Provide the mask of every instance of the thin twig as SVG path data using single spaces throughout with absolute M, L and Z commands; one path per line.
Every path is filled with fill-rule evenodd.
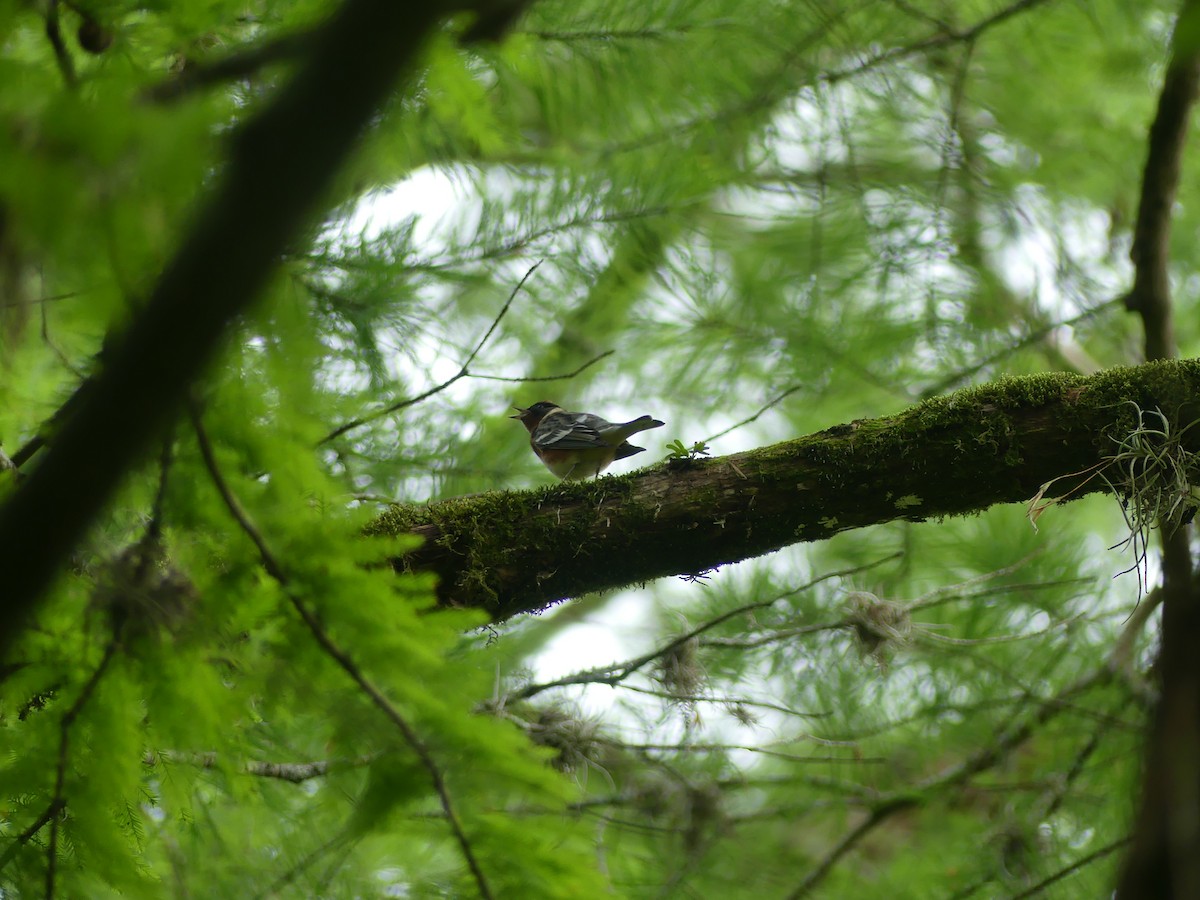
M 1009 574 L 1024 565 L 1029 560 L 1029 555 L 1012 565 L 972 579 L 966 582 L 936 590 L 915 601 L 895 601 L 907 613 L 957 602 L 973 601 L 993 595 L 1054 589 L 1066 585 L 1078 583 L 1090 583 L 1093 579 L 1071 579 L 1055 582 L 996 586 L 972 593 L 953 594 L 948 592 Z M 859 620 L 848 615 L 835 620 L 807 625 L 773 628 L 765 634 L 724 638 L 710 638 L 700 642 L 701 647 L 752 649 L 796 637 L 855 627 Z M 990 639 L 975 641 L 944 639 L 945 643 L 983 643 Z M 1004 637 L 1002 641 L 1019 640 L 1035 634 Z M 1058 623 L 1046 630 L 1058 627 L 1063 623 Z
M 792 762 L 819 763 L 831 763 L 862 765 L 884 765 L 894 761 L 887 757 L 841 756 L 821 756 L 796 754 L 772 749 L 768 746 L 713 742 L 703 743 L 629 743 L 612 738 L 596 737 L 597 742 L 626 751 L 642 753 L 662 752 L 677 753 L 721 753 L 735 751 L 752 753 Z
M 144 101 L 161 104 L 174 101 L 201 89 L 236 80 L 248 78 L 266 66 L 296 59 L 314 43 L 316 32 L 302 31 L 280 36 L 257 46 L 240 49 L 223 58 L 203 63 L 188 63 L 173 77 L 148 88 L 141 93 Z
M 1068 706 L 1066 702 L 1076 696 L 1110 680 L 1111 676 L 1106 667 L 1102 667 L 1067 686 L 1052 698 L 1038 701 L 1038 710 L 1020 723 L 1014 722 L 981 749 L 966 759 L 918 782 L 910 788 L 898 791 L 881 799 L 868 818 L 845 834 L 827 853 L 813 870 L 808 873 L 788 900 L 796 900 L 805 896 L 823 880 L 839 860 L 871 831 L 895 813 L 919 805 L 921 799 L 941 789 L 958 785 L 1000 763 L 1014 750 L 1031 737 L 1035 730 L 1050 721 Z
M 1044 811 L 1041 817 L 1041 821 L 1047 821 L 1060 809 L 1068 794 L 1070 787 L 1083 771 L 1089 758 L 1096 752 L 1108 729 L 1106 723 L 1101 723 L 1095 730 L 1076 755 L 1067 771 L 1050 795 Z
M 1049 323 L 1032 331 L 1023 337 L 969 366 L 943 377 L 937 382 L 920 391 L 920 399 L 928 399 L 945 392 L 970 379 L 983 370 L 1028 347 L 1041 342 L 1061 328 L 1068 328 L 1081 323 L 1121 305 L 1124 298 L 1116 297 L 1101 303 L 1063 321 Z
M 974 42 L 987 31 L 1015 16 L 1043 4 L 1048 0 L 1019 0 L 1014 3 L 981 20 L 965 30 L 939 29 L 927 37 L 910 44 L 893 48 L 870 58 L 850 68 L 830 73 L 820 80 L 830 83 L 835 83 L 864 73 L 886 64 L 953 44 Z
M 780 712 L 789 715 L 804 718 L 824 718 L 830 716 L 830 712 L 808 713 L 778 704 L 746 698 L 675 694 L 671 692 L 624 683 L 618 686 L 622 689 L 632 692 L 680 703 L 709 703 L 734 707 L 751 707 Z M 808 735 L 804 735 L 799 738 L 831 746 L 857 746 L 859 742 L 849 741 L 828 740 Z
M 64 715 L 60 727 L 60 737 L 54 791 L 50 805 L 57 812 L 51 816 L 51 827 L 47 850 L 47 865 L 45 899 L 50 900 L 54 897 L 59 829 L 62 812 L 66 806 L 64 786 L 68 761 L 69 732 L 74 722 L 92 696 L 97 685 L 107 669 L 119 646 L 119 631 L 115 631 L 105 649 L 102 659 L 85 684 L 74 704 Z
M 509 695 L 508 700 L 525 700 L 552 688 L 574 685 L 591 684 L 602 684 L 615 685 L 655 660 L 667 655 L 699 635 L 737 616 L 769 607 L 786 598 L 810 589 L 829 579 L 860 573 L 884 564 L 901 556 L 900 551 L 873 562 L 824 574 L 796 588 L 768 600 L 743 605 L 720 615 L 677 637 L 665 645 L 637 658 L 621 663 L 586 671 L 545 683 L 529 685 Z
M 59 0 L 49 0 L 45 16 L 45 30 L 47 38 L 52 46 L 57 64 L 65 82 L 69 88 L 75 88 L 77 84 L 77 78 L 72 59 L 61 34 L 59 15 Z
M 1126 836 L 1098 849 L 1022 892 L 1011 896 L 1008 900 L 1023 900 L 1041 893 L 1044 889 L 1070 875 L 1082 868 L 1124 847 L 1133 841 L 1132 834 Z
M 807 385 L 797 384 L 788 388 L 761 407 L 751 416 L 705 439 L 705 443 L 711 443 L 716 440 L 727 435 L 733 431 L 755 421 L 772 408 L 793 394 L 803 389 Z
M 418 395 L 395 403 L 362 417 L 350 421 L 336 428 L 319 441 L 318 445 L 325 444 L 358 427 L 421 402 L 445 390 L 461 379 L 470 375 L 469 368 L 508 311 L 518 293 L 541 263 L 540 259 L 530 267 L 515 287 L 483 336 L 472 351 L 458 372 L 450 378 Z
M 796 900 L 807 895 L 811 889 L 817 885 L 840 859 L 871 831 L 895 813 L 915 806 L 918 801 L 912 797 L 898 797 L 884 803 L 877 805 L 863 821 L 844 835 L 834 847 L 823 857 L 818 866 L 809 872 L 797 888 L 788 896 L 790 900 Z
M 299 784 L 312 779 L 323 777 L 334 771 L 367 766 L 379 758 L 380 754 L 372 753 L 348 759 L 319 760 L 301 763 L 250 761 L 243 764 L 240 770 L 246 774 Z M 183 763 L 206 769 L 215 767 L 218 763 L 217 753 L 183 753 L 168 750 L 164 751 L 148 751 L 143 758 L 143 764 L 150 767 L 163 763 Z
M 203 461 L 211 479 L 232 518 L 255 546 L 264 569 L 283 589 L 288 600 L 321 648 L 369 698 L 372 702 L 399 731 L 417 756 L 430 778 L 452 832 L 482 897 L 491 900 L 494 895 L 456 812 L 442 771 L 427 745 L 409 722 L 370 680 L 363 673 L 347 653 L 334 643 L 314 612 L 298 598 L 282 565 L 270 550 L 264 538 L 251 521 L 222 475 L 195 402 L 189 401 L 188 409 Z
M 50 336 L 49 331 L 48 311 L 45 302 L 33 301 L 39 303 L 40 325 L 40 334 L 43 341 L 52 351 L 64 367 L 82 381 L 85 376 L 82 370 L 75 366 L 66 354 Z
M 13 840 L 0 856 L 0 872 L 13 859 L 20 848 L 30 840 L 54 817 L 65 807 L 65 802 L 52 801 L 34 822 L 18 835 Z
M 159 461 L 159 480 L 151 510 L 150 518 L 143 540 L 151 547 L 161 539 L 163 512 L 169 475 L 173 461 L 174 445 L 174 435 L 173 430 L 164 436 Z
M 571 372 L 555 375 L 535 377 L 513 377 L 489 375 L 472 373 L 471 377 L 478 379 L 521 384 L 560 381 L 574 378 L 593 365 L 614 354 L 616 350 L 610 349 L 599 354 L 586 362 Z
M 11 458 L 14 467 L 18 469 L 22 466 L 38 452 L 46 443 L 44 434 L 40 431 L 32 437 L 13 454 Z
M 1135 666 L 1134 651 L 1137 640 L 1153 613 L 1163 601 L 1164 593 L 1160 586 L 1146 594 L 1130 615 L 1123 629 L 1115 641 L 1109 654 L 1107 664 L 1112 671 L 1124 680 L 1134 694 L 1146 701 L 1155 699 L 1157 692 Z

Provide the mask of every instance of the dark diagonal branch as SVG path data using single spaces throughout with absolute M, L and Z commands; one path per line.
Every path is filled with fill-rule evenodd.
M 440 4 L 379 3 L 374 0 L 347 0 L 315 39 L 310 57 L 276 99 L 245 123 L 231 138 L 228 165 L 175 256 L 165 268 L 146 305 L 122 335 L 113 339 L 97 377 L 67 402 L 61 427 L 36 468 L 0 509 L 0 568 L 6 580 L 0 607 L 0 658 L 4 655 L 73 546 L 169 416 L 217 346 L 229 322 L 258 296 L 288 245 L 306 228 L 372 115 L 387 98 L 402 73 L 412 68 L 425 40 L 447 8 Z

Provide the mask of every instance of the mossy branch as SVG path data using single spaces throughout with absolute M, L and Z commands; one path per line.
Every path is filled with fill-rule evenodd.
M 1115 437 L 1137 426 L 1135 409 L 1158 409 L 1178 421 L 1192 421 L 1200 411 L 1200 361 L 1188 359 L 1112 369 L 1089 377 L 1061 374 L 1014 377 L 929 400 L 890 417 L 860 420 L 776 445 L 722 457 L 662 464 L 630 475 L 523 491 L 500 491 L 421 506 L 395 506 L 371 523 L 369 534 L 420 534 L 426 543 L 396 562 L 397 567 L 439 574 L 439 597 L 445 605 L 486 608 L 496 621 L 592 591 L 615 588 L 664 576 L 696 574 L 800 542 L 823 540 L 841 531 L 902 519 L 913 521 L 979 511 L 999 503 L 1028 501 L 1053 479 L 1055 494 L 1072 498 L 1105 488 L 1105 480 L 1087 476 L 1116 451 Z

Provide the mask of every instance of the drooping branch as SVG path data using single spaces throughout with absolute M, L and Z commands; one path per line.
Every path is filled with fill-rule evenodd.
M 914 520 L 974 512 L 998 503 L 1027 501 L 1053 480 L 1049 495 L 1074 497 L 1106 487 L 1094 473 L 1117 446 L 1111 438 L 1137 424 L 1136 408 L 1158 409 L 1181 424 L 1200 415 L 1200 360 L 1155 362 L 1134 368 L 1111 369 L 1090 377 L 1056 374 L 1012 378 L 927 401 L 893 416 L 841 425 L 807 437 L 725 457 L 656 466 L 633 475 L 517 492 L 500 491 L 423 506 L 396 506 L 379 517 L 367 531 L 380 534 L 415 533 L 426 540 L 396 565 L 440 575 L 440 600 L 447 605 L 484 608 L 498 620 L 588 592 L 627 585 L 669 575 L 692 575 L 800 542 L 823 540 L 839 532 L 898 519 Z

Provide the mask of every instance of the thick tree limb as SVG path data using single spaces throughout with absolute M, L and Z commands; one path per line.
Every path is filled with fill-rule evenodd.
M 1163 523 L 1162 556 L 1163 585 L 1162 647 L 1159 664 L 1163 687 L 1145 752 L 1141 804 L 1137 825 L 1116 893 L 1123 899 L 1200 896 L 1200 770 L 1195 762 L 1200 751 L 1200 660 L 1193 651 L 1200 632 L 1200 595 L 1194 590 L 1190 526 Z M 1131 258 L 1135 266 L 1135 282 L 1125 304 L 1142 318 L 1145 335 L 1145 356 L 1150 360 L 1177 356 L 1168 270 L 1172 211 L 1177 196 L 1191 114 L 1200 86 L 1200 2 L 1184 0 L 1175 24 L 1171 56 L 1151 129 Z
M 1013 378 L 927 401 L 889 418 L 858 421 L 786 443 L 720 458 L 658 466 L 630 476 L 558 485 L 534 491 L 495 492 L 423 506 L 396 506 L 378 518 L 367 531 L 383 534 L 416 533 L 426 542 L 396 563 L 400 567 L 438 573 L 443 604 L 485 608 L 498 620 L 588 592 L 617 587 L 668 575 L 694 574 L 800 542 L 822 540 L 844 530 L 900 519 L 914 520 L 979 511 L 997 503 L 1027 501 L 1056 478 L 1047 496 L 1079 495 L 1104 488 L 1104 480 L 1090 476 L 1116 446 L 1111 437 L 1137 423 L 1133 401 L 1143 409 L 1159 408 L 1175 422 L 1189 422 L 1200 416 L 1200 360 L 1158 362 L 1085 376 L 1054 374 Z
M 310 56 L 280 95 L 233 136 L 227 170 L 173 260 L 166 267 L 147 304 L 122 337 L 113 340 L 96 378 L 82 387 L 64 408 L 60 428 L 36 468 L 0 510 L 0 572 L 4 572 L 4 597 L 0 605 L 0 656 L 5 650 L 70 549 L 160 427 L 217 346 L 228 322 L 255 298 L 290 241 L 303 230 L 365 125 L 391 92 L 401 73 L 414 65 L 425 37 L 447 10 L 463 8 L 459 3 L 381 3 L 376 0 L 347 0 L 326 26 L 314 36 Z M 481 2 L 488 21 L 513 3 Z

